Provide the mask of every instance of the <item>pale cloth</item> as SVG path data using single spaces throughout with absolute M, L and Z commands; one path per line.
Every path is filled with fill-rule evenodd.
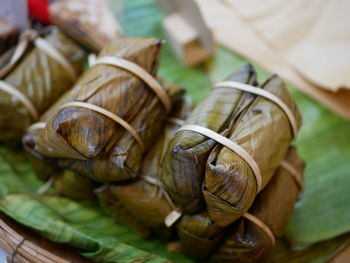
M 297 70 L 307 78 L 316 84 L 325 88 L 335 91 L 342 87 L 350 89 L 350 0 L 266 0 L 262 3 L 258 0 L 226 0 L 233 6 L 260 35 L 263 38 L 272 46 L 276 48 Z
M 234 0 L 197 0 L 203 15 L 214 32 L 214 37 L 216 41 L 228 48 L 257 63 L 272 73 L 276 73 L 286 80 L 291 82 L 298 88 L 344 117 L 350 119 L 350 90 L 343 89 L 333 92 L 343 86 L 350 87 L 350 39 L 349 28 L 350 22 L 344 23 L 350 18 L 339 14 L 339 20 L 333 17 L 338 15 L 333 13 L 337 5 L 330 1 L 318 0 L 309 0 L 304 2 L 300 0 L 291 1 L 281 0 L 267 0 L 259 3 L 255 0 L 238 1 Z M 343 13 L 350 9 L 345 7 L 347 0 L 336 0 Z M 337 23 L 341 20 L 339 27 L 330 26 L 331 22 Z M 327 37 L 323 34 L 328 31 L 332 37 Z M 289 32 L 297 32 L 293 37 Z M 338 35 L 338 40 L 334 40 L 334 35 Z M 321 15 L 320 10 L 324 10 Z

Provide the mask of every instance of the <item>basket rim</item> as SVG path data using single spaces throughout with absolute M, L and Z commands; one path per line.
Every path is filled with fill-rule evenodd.
M 32 230 L 21 224 L 4 214 L 0 212 L 0 247 L 10 255 L 7 259 L 8 262 L 19 263 L 51 263 L 88 262 L 92 262 L 88 259 L 83 257 L 70 247 L 64 244 L 61 244 L 50 241 Z M 44 247 L 48 247 L 51 251 L 56 246 L 65 246 L 64 250 L 71 256 L 65 259 L 66 252 L 64 252 L 63 257 L 48 250 Z M 74 261 L 71 261 L 74 256 Z

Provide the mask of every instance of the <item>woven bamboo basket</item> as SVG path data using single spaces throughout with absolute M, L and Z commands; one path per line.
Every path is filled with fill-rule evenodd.
M 52 242 L 46 239 L 29 229 L 17 223 L 3 214 L 0 214 L 0 246 L 11 256 L 7 258 L 7 263 L 67 263 L 71 262 L 78 263 L 90 263 L 93 262 L 81 256 L 73 249 L 66 245 Z

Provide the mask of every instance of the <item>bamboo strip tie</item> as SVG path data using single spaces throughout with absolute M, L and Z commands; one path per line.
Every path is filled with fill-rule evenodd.
M 36 108 L 32 102 L 21 92 L 17 89 L 5 82 L 1 80 L 0 81 L 0 90 L 1 90 L 11 95 L 16 98 L 23 104 L 30 114 L 33 120 L 37 120 L 39 118 L 39 114 Z
M 230 149 L 234 152 L 241 156 L 248 164 L 251 168 L 255 176 L 257 184 L 257 192 L 260 193 L 262 186 L 262 176 L 258 165 L 250 154 L 237 144 L 233 142 L 227 138 L 211 130 L 201 126 L 195 125 L 186 125 L 179 130 L 187 130 L 196 132 L 208 137 L 222 144 Z M 226 81 L 218 83 L 213 87 L 218 88 L 231 88 L 236 89 L 258 95 L 267 99 L 273 102 L 282 109 L 288 119 L 292 129 L 294 139 L 297 135 L 298 129 L 297 122 L 293 113 L 290 109 L 281 99 L 267 91 L 250 85 L 238 82 L 232 81 Z
M 170 117 L 167 119 L 167 123 L 173 124 L 176 125 L 181 126 L 185 124 L 185 121 L 184 120 L 172 117 Z
M 162 192 L 165 197 L 169 203 L 169 204 L 173 210 L 176 210 L 176 207 L 173 202 L 169 195 L 166 191 L 162 183 L 156 178 L 148 176 L 141 176 L 140 178 L 147 182 L 148 183 L 153 185 L 159 188 Z
M 293 113 L 286 103 L 285 103 L 279 98 L 273 94 L 265 90 L 246 84 L 238 82 L 232 81 L 226 81 L 215 84 L 214 88 L 231 88 L 239 90 L 260 96 L 269 100 L 274 103 L 281 108 L 281 109 L 286 115 L 290 123 L 294 139 L 297 135 L 298 131 L 298 127 L 296 119 Z
M 287 171 L 287 172 L 291 174 L 297 185 L 300 191 L 303 191 L 304 187 L 303 179 L 301 174 L 292 164 L 285 160 L 280 164 L 280 168 L 281 167 Z
M 37 122 L 28 127 L 27 131 L 30 132 L 35 131 L 33 130 L 44 129 L 46 126 L 46 122 Z
M 160 180 L 156 178 L 148 176 L 141 176 L 140 178 L 153 185 L 157 186 L 161 191 L 166 199 L 173 210 L 167 215 L 164 221 L 166 227 L 170 227 L 175 223 L 181 218 L 183 214 L 180 208 L 176 207 L 176 206 Z M 179 126 L 184 125 L 185 121 L 181 119 L 172 117 L 167 118 L 167 123 Z
M 55 47 L 46 40 L 38 37 L 34 42 L 35 46 L 45 53 L 64 68 L 72 80 L 74 82 L 77 78 L 77 74 L 74 69 L 72 65 Z
M 51 175 L 51 176 L 46 183 L 43 184 L 37 191 L 38 194 L 41 195 L 47 192 L 51 187 L 54 184 L 56 177 L 55 175 Z
M 68 102 L 59 107 L 59 109 L 63 109 L 69 107 L 76 107 L 85 108 L 99 113 L 113 120 L 119 124 L 127 130 L 134 138 L 138 143 L 140 145 L 142 152 L 144 149 L 144 144 L 140 136 L 139 135 L 131 125 L 120 117 L 113 113 L 103 108 L 89 103 L 81 102 Z
M 192 131 L 199 133 L 212 139 L 218 142 L 227 147 L 242 157 L 248 164 L 252 169 L 256 179 L 258 190 L 259 193 L 261 190 L 262 179 L 260 169 L 254 159 L 250 155 L 250 154 L 237 144 L 233 142 L 227 138 L 211 130 L 201 126 L 197 125 L 186 125 L 179 129 L 179 131 L 183 130 Z M 246 213 L 242 216 L 255 224 L 263 230 L 269 236 L 271 240 L 273 245 L 275 244 L 275 238 L 273 233 L 271 230 L 263 221 L 249 213 Z M 291 168 L 286 164 L 282 163 L 281 166 Z
M 142 80 L 153 90 L 160 100 L 168 113 L 171 109 L 171 103 L 170 99 L 165 91 L 159 83 L 154 77 L 141 67 L 135 63 L 124 59 L 115 57 L 107 56 L 96 59 L 92 53 L 89 58 L 89 66 L 92 67 L 98 65 L 108 65 L 120 68 L 130 72 Z M 89 109 L 99 113 L 113 120 L 125 128 L 134 138 L 139 144 L 142 150 L 144 150 L 144 144 L 141 138 L 134 128 L 124 120 L 120 117 L 113 113 L 101 107 L 89 103 L 81 102 L 68 102 L 61 106 L 60 109 L 68 107 L 79 107 Z M 37 127 L 42 127 L 42 125 L 38 125 Z
M 172 200 L 170 196 L 165 189 L 163 185 L 157 178 L 146 176 L 141 176 L 140 178 L 145 181 L 151 184 L 156 186 L 160 189 L 164 196 L 167 200 L 169 204 L 173 210 L 167 215 L 164 221 L 166 227 L 171 227 L 177 221 L 181 218 L 183 214 L 180 208 L 176 207 Z
M 153 90 L 160 100 L 164 106 L 168 114 L 171 110 L 171 101 L 169 97 L 158 81 L 150 74 L 144 69 L 135 63 L 122 58 L 120 58 L 109 56 L 105 56 L 100 58 L 99 58 L 94 61 L 92 66 L 101 65 L 108 65 L 120 68 L 130 72 L 141 79 L 143 81 Z
M 268 235 L 272 242 L 272 245 L 274 245 L 276 241 L 273 233 L 269 227 L 263 221 L 257 217 L 249 213 L 247 213 L 243 214 L 244 219 L 245 218 L 256 225 L 260 228 Z
M 28 46 L 29 42 L 35 41 L 33 40 L 38 37 L 38 33 L 34 30 L 26 30 L 21 34 L 18 45 L 17 45 L 13 54 L 8 64 L 1 68 L 0 73 L 0 78 L 4 77 L 15 65 L 23 55 Z
M 245 160 L 252 170 L 254 175 L 256 179 L 257 187 L 257 193 L 261 192 L 262 186 L 262 177 L 260 169 L 258 165 L 252 156 L 244 149 L 236 143 L 221 135 L 209 129 L 202 126 L 189 124 L 182 127 L 177 131 L 182 131 L 184 130 L 196 132 L 214 140 L 220 143 L 228 148 L 237 154 L 244 160 Z

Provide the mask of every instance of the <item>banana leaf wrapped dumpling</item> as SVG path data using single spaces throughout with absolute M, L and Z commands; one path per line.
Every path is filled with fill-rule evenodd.
M 274 246 L 274 239 L 279 238 L 283 235 L 285 228 L 293 210 L 295 203 L 302 188 L 304 163 L 299 157 L 295 148 L 290 147 L 286 157 L 267 186 L 257 197 L 253 205 L 249 211 L 249 213 L 263 222 L 267 226 L 267 231 L 245 217 L 238 220 L 229 227 L 229 233 L 221 243 L 213 254 L 210 261 L 219 263 L 232 262 L 260 262 L 267 256 Z
M 172 199 L 185 213 L 192 213 L 199 212 L 204 206 L 204 201 L 202 195 L 202 185 L 207 157 L 217 142 L 200 134 L 190 131 L 179 131 L 170 142 L 162 162 L 162 169 L 161 180 Z M 229 89 L 213 89 L 203 101 L 199 103 L 184 124 L 195 124 L 203 126 L 219 133 L 224 131 L 230 121 L 240 114 L 254 97 L 237 90 Z M 251 65 L 247 65 L 230 76 L 226 79 L 254 85 L 256 84 L 256 74 Z
M 23 137 L 22 140 L 22 144 L 24 148 L 27 152 L 27 156 L 36 175 L 40 180 L 45 182 L 49 181 L 52 177 L 56 175 L 57 171 L 62 170 L 58 166 L 56 160 L 50 158 L 46 158 L 34 150 L 35 145 L 39 135 L 41 131 L 40 129 L 29 130 Z
M 223 228 L 213 223 L 209 216 L 207 212 L 203 211 L 193 215 L 185 215 L 178 221 L 176 226 L 178 235 L 185 253 L 194 259 L 202 261 L 208 257 L 216 247 L 223 237 L 225 233 Z
M 230 132 L 226 137 L 240 146 L 251 156 L 259 168 L 261 175 L 259 176 L 261 180 L 259 189 L 257 174 L 252 170 L 250 165 L 240 155 L 228 148 L 220 144 L 215 147 L 208 158 L 203 187 L 203 194 L 208 208 L 208 212 L 212 220 L 216 223 L 222 226 L 226 226 L 233 222 L 243 215 L 251 206 L 257 193 L 265 187 L 285 156 L 289 146 L 301 124 L 301 116 L 290 94 L 286 88 L 283 82 L 277 75 L 272 75 L 261 87 L 262 90 L 266 91 L 275 96 L 279 99 L 289 108 L 291 117 L 284 111 L 280 105 L 262 96 L 257 96 L 247 109 L 236 121 L 231 123 L 229 128 Z M 216 87 L 220 89 L 225 87 L 225 83 L 220 87 Z
M 166 217 L 174 208 L 172 205 L 171 201 L 160 184 L 159 172 L 161 159 L 168 143 L 180 126 L 178 122 L 187 118 L 193 108 L 192 101 L 186 97 L 178 101 L 173 103 L 173 109 L 169 119 L 165 124 L 163 129 L 158 136 L 158 138 L 154 144 L 146 154 L 142 164 L 139 178 L 130 182 L 111 184 L 104 189 L 110 192 L 116 200 L 122 203 L 132 216 L 147 227 L 153 230 L 165 228 L 164 222 Z
M 46 183 L 37 191 L 40 193 L 45 193 L 52 185 L 58 194 L 72 199 L 85 201 L 95 199 L 94 189 L 98 187 L 98 184 L 91 179 L 69 170 L 63 169 L 59 167 L 54 159 L 44 157 L 34 150 L 35 143 L 40 133 L 39 128 L 32 131 L 31 135 L 25 135 L 23 138 L 23 145 L 27 152 L 27 156 L 31 163 L 33 169 L 39 179 Z
M 60 159 L 58 162 L 60 167 L 74 170 L 78 172 L 86 175 L 97 181 L 106 182 L 123 181 L 137 177 L 144 156 L 143 151 L 140 150 L 140 146 L 138 142 L 134 140 L 130 134 L 127 134 L 117 142 L 109 151 L 94 159 L 81 160 L 71 159 Z M 140 134 L 148 140 L 145 146 L 150 147 L 155 137 L 149 132 L 154 132 L 162 127 L 166 113 L 163 111 L 159 111 L 159 104 L 156 98 L 147 109 L 143 109 L 131 124 L 135 130 L 144 131 L 146 132 Z M 163 84 L 171 101 L 176 100 L 184 93 L 184 89 L 172 84 Z
M 60 100 L 43 115 L 40 121 L 46 123 L 35 144 L 34 150 L 43 156 L 56 159 L 61 167 L 89 176 L 98 181 L 105 182 L 124 180 L 136 177 L 140 168 L 144 151 L 152 144 L 155 136 L 160 129 L 167 115 L 162 102 L 153 90 L 139 76 L 119 67 L 111 65 L 106 62 L 102 62 L 94 65 L 82 76 L 73 89 L 60 98 Z M 122 59 L 137 65 L 151 76 L 155 76 L 158 68 L 161 43 L 161 39 L 127 37 L 117 39 L 104 49 L 97 59 Z M 68 106 L 75 102 L 96 106 L 118 117 L 131 126 L 138 135 L 138 140 L 128 131 L 114 120 L 96 111 L 79 106 Z M 164 85 L 164 89 L 160 87 L 161 91 L 172 98 L 179 96 L 184 92 L 175 86 L 171 85 Z
M 54 180 L 53 185 L 56 191 L 61 195 L 67 197 L 71 199 L 82 201 L 87 201 L 95 199 L 94 189 L 99 185 L 91 179 L 87 177 L 81 175 L 69 170 L 62 170 L 55 175 L 52 180 Z
M 52 27 L 48 34 L 45 36 L 45 40 L 60 54 L 60 56 L 70 67 L 63 67 L 58 60 L 52 57 L 41 48 L 35 47 L 19 61 L 17 65 L 5 77 L 2 81 L 7 85 L 9 85 L 27 99 L 32 106 L 33 110 L 28 110 L 28 108 L 19 98 L 1 89 L 0 92 L 0 111 L 7 114 L 1 114 L 0 119 L 0 140 L 11 143 L 15 143 L 19 142 L 26 128 L 35 121 L 35 115 L 40 115 L 67 90 L 72 86 L 75 80 L 75 75 L 77 76 L 82 72 L 85 56 L 85 52 L 77 44 L 62 33 L 58 28 Z

